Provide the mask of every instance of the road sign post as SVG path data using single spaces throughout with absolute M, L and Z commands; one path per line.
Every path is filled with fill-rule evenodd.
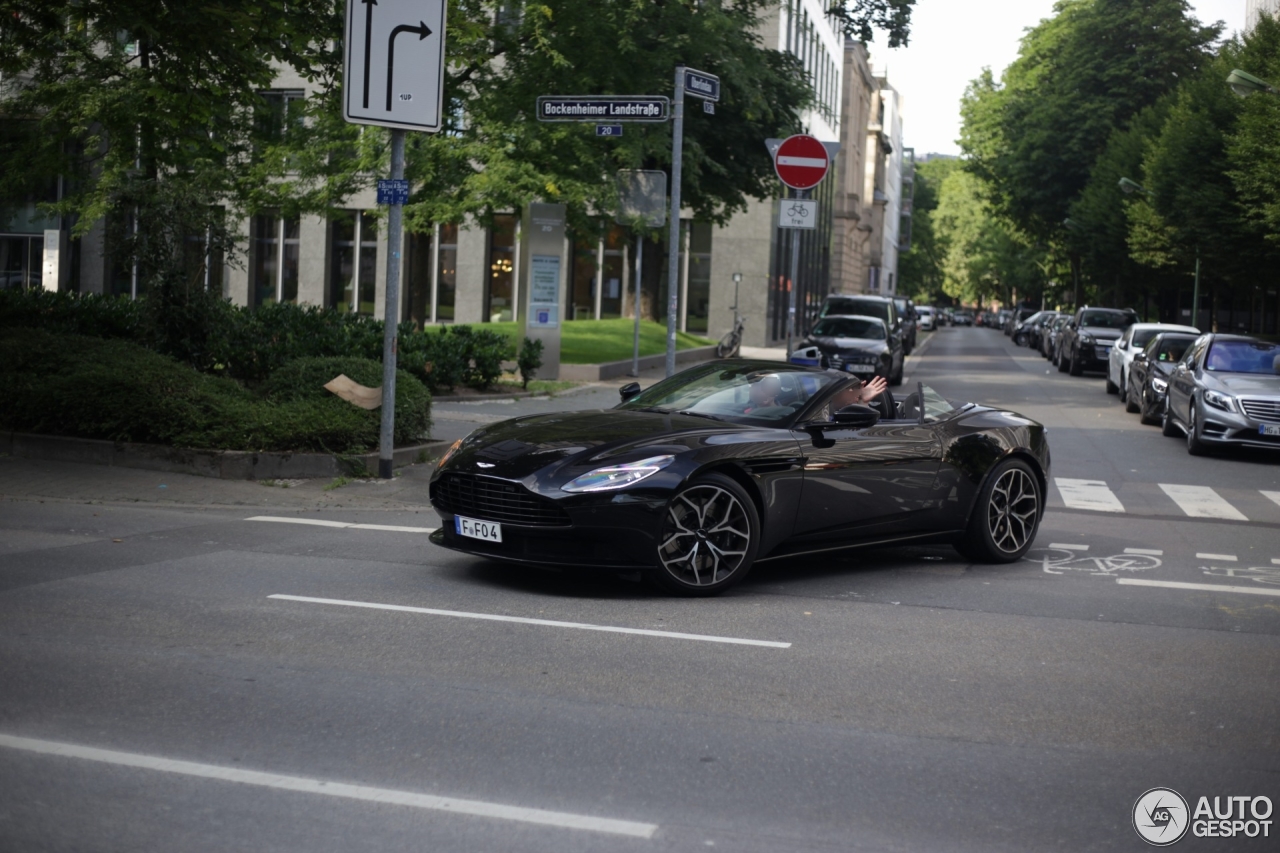
M 658 170 L 634 170 L 620 174 L 622 181 L 620 188 L 620 216 L 626 219 L 642 218 L 647 226 L 660 227 L 665 220 L 666 182 L 666 173 Z M 636 265 L 633 304 L 634 323 L 633 340 L 633 364 L 630 376 L 639 376 L 640 323 L 641 319 L 640 308 L 641 301 L 643 236 L 636 234 Z
M 405 177 L 405 130 L 438 131 L 442 124 L 446 0 L 348 0 L 344 46 L 344 119 L 351 123 L 389 127 L 391 140 L 390 179 L 378 181 L 378 204 L 388 204 L 382 395 L 378 476 L 387 480 L 393 476 L 395 406 L 402 234 L 402 206 L 408 202 L 410 187 Z
M 816 228 L 817 203 L 806 199 L 808 192 L 825 178 L 830 166 L 830 155 L 828 147 L 815 138 L 806 134 L 796 134 L 774 145 L 772 140 L 765 141 L 773 154 L 775 170 L 780 180 L 793 190 L 792 198 L 780 200 L 779 227 L 792 229 L 791 246 L 786 352 L 788 361 L 793 353 L 796 331 L 800 242 L 800 230 Z
M 672 103 L 673 124 L 672 163 L 668 260 L 668 300 L 666 366 L 666 377 L 675 373 L 676 336 L 679 307 L 679 277 L 681 186 L 683 139 L 684 102 L 686 93 L 710 103 L 718 102 L 720 94 L 720 79 L 714 75 L 677 65 L 675 72 L 675 88 Z

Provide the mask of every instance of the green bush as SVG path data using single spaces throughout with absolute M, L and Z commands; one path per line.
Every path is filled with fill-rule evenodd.
M 187 365 L 128 342 L 10 328 L 0 340 L 0 429 L 209 449 L 353 453 L 377 447 L 381 412 L 360 409 L 318 387 L 341 372 L 362 384 L 380 385 L 381 365 L 366 359 L 305 359 L 281 369 L 266 386 L 272 393 L 258 395 L 230 378 L 204 375 Z M 429 396 L 422 384 L 402 371 L 397 376 L 397 443 L 407 443 L 424 436 L 429 428 Z M 338 368 L 316 384 L 310 380 Z
M 542 357 L 544 346 L 542 340 L 534 340 L 526 337 L 517 356 L 517 363 L 522 382 L 522 387 L 527 389 L 529 381 L 535 377 L 538 369 L 542 366 Z

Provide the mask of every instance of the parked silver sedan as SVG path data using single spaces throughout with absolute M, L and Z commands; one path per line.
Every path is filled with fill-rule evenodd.
M 1163 431 L 1166 436 L 1185 435 L 1189 453 L 1204 456 L 1213 445 L 1236 445 L 1280 449 L 1280 345 L 1243 336 L 1211 333 L 1199 337 L 1169 375 L 1168 398 L 1163 421 Z

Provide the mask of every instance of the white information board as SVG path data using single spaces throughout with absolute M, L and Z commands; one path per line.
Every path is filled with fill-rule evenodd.
M 446 0 L 347 0 L 344 57 L 344 118 L 347 122 L 430 132 L 439 131 L 442 121 Z
M 530 259 L 530 285 L 528 325 L 547 328 L 559 327 L 559 291 L 561 259 L 555 255 L 533 255 Z

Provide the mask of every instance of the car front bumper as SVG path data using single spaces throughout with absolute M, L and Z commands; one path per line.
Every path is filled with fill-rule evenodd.
M 1279 425 L 1258 420 L 1240 412 L 1228 412 L 1200 402 L 1198 411 L 1201 436 L 1201 440 L 1207 443 L 1214 444 L 1244 446 L 1280 450 L 1280 436 L 1268 436 L 1261 433 L 1263 424 L 1274 427 Z

